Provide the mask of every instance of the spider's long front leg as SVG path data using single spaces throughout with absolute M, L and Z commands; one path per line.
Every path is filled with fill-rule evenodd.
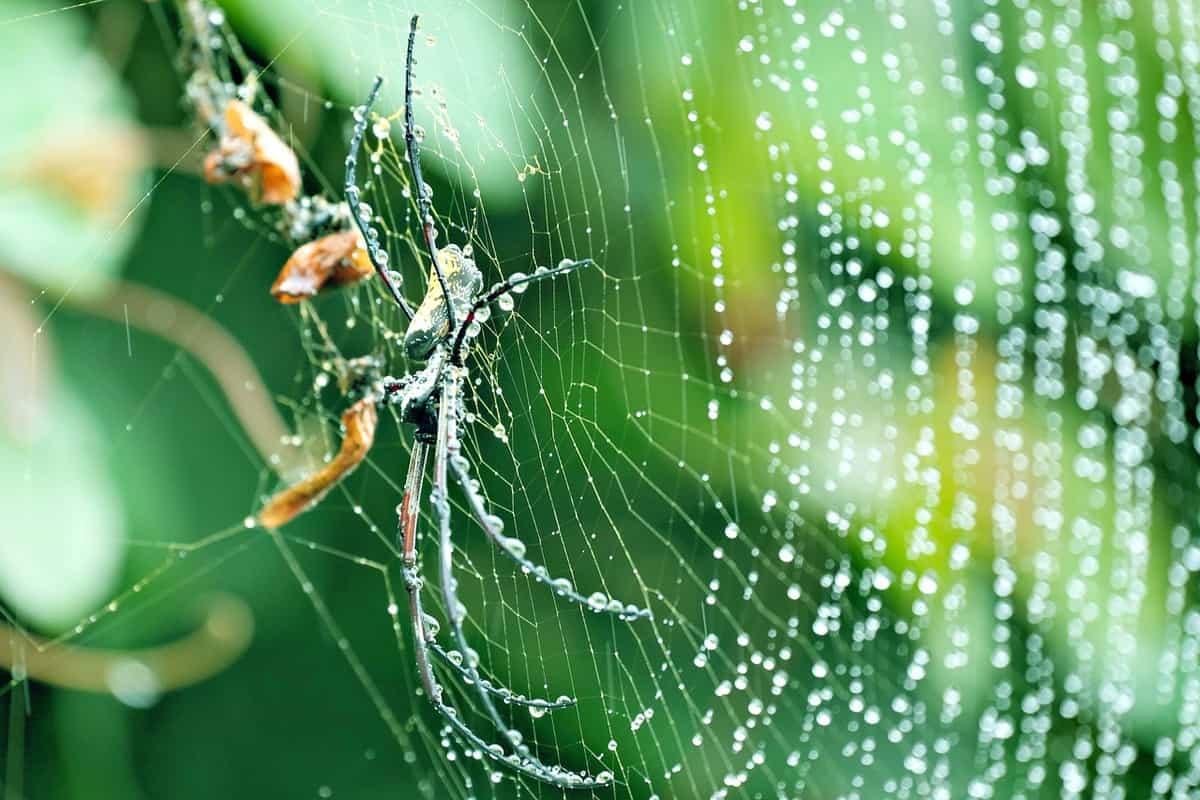
M 425 471 L 430 445 L 419 439 L 414 442 L 402 500 L 399 510 L 399 541 L 404 581 L 410 596 L 410 608 L 414 622 L 414 634 L 417 638 L 417 660 L 422 682 L 428 695 L 432 698 L 441 691 L 433 675 L 427 652 L 431 650 L 464 678 L 512 703 L 547 709 L 561 707 L 567 703 L 525 698 L 505 688 L 483 683 L 474 669 L 464 666 L 461 659 L 454 657 L 438 644 L 429 627 L 420 600 L 419 593 L 423 582 L 417 569 L 416 552 L 416 532 Z M 455 624 L 456 638 L 463 653 L 467 653 L 460 627 Z M 500 723 L 501 730 L 508 728 Z
M 356 183 L 357 159 L 371 109 L 377 98 L 383 80 L 381 76 L 377 76 L 365 105 L 356 111 L 356 120 L 345 164 L 344 194 L 350 214 L 361 234 L 367 249 L 369 259 L 391 297 L 411 322 L 415 312 L 402 294 L 392 278 L 386 251 L 380 248 L 378 241 L 378 233 L 371 227 L 369 214 L 365 212 Z
M 516 272 L 508 278 L 494 285 L 486 292 L 480 295 L 473 301 L 464 318 L 463 325 L 459 328 L 450 351 L 450 362 L 461 365 L 466 343 L 470 337 L 474 335 L 471 324 L 480 310 L 510 292 L 520 293 L 530 284 L 557 277 L 594 264 L 591 258 L 576 260 L 565 259 L 552 269 L 538 267 L 533 274 L 527 275 Z
M 461 720 L 457 712 L 443 700 L 444 692 L 434 673 L 429 658 L 430 647 L 433 643 L 432 632 L 426 625 L 427 618 L 421 602 L 421 579 L 414 566 L 405 565 L 403 569 L 414 633 L 414 646 L 418 670 L 424 689 L 434 708 L 462 738 L 484 756 L 532 778 L 564 788 L 595 788 L 606 785 L 611 780 L 602 775 L 594 778 L 559 768 L 551 768 L 530 757 L 515 754 L 505 755 L 499 745 L 487 742 Z
M 499 518 L 488 513 L 483 499 L 469 473 L 469 463 L 459 450 L 456 442 L 451 442 L 449 462 L 464 492 L 473 514 L 488 537 L 502 553 L 519 565 L 523 572 L 552 589 L 560 596 L 584 606 L 595 612 L 611 614 L 625 620 L 653 617 L 649 609 L 625 603 L 598 592 L 586 597 L 576 591 L 567 578 L 552 578 L 547 568 L 528 559 L 523 554 L 524 548 L 521 542 L 505 536 L 502 531 L 502 523 Z
M 439 404 L 437 437 L 434 468 L 434 504 L 437 510 L 439 535 L 440 586 L 447 617 L 455 644 L 462 655 L 467 681 L 474 686 L 486 713 L 500 732 L 517 747 L 521 741 L 514 736 L 511 727 L 504 722 L 487 692 L 481 685 L 481 679 L 471 658 L 462 627 L 465 610 L 457 595 L 457 581 L 453 572 L 453 543 L 451 537 L 451 515 L 448 496 L 447 473 L 447 457 L 450 439 L 457 438 L 455 412 L 457 388 L 453 367 L 443 380 Z
M 399 511 L 400 547 L 404 567 L 416 568 L 415 536 L 424 477 L 425 466 L 429 447 L 428 443 L 417 439 L 413 444 L 403 497 Z
M 410 172 L 413 182 L 424 242 L 444 298 L 447 305 L 448 329 L 452 334 L 457 324 L 451 305 L 446 278 L 439 262 L 436 244 L 436 231 L 429 198 L 421 171 L 419 149 L 415 128 L 413 108 L 413 71 L 415 42 L 419 19 L 418 14 L 411 17 L 406 54 L 404 132 Z
M 553 701 L 525 696 L 481 677 L 467 647 L 458 613 L 461 604 L 458 600 L 451 558 L 453 552 L 448 525 L 442 526 L 442 589 L 459 653 L 454 654 L 441 647 L 433 637 L 427 637 L 426 646 L 467 682 L 511 705 L 518 705 L 546 711 L 567 707 L 576 702 L 565 695 Z M 424 368 L 413 379 L 401 381 L 386 377 L 382 382 L 385 398 L 400 398 L 401 416 L 419 426 L 428 425 L 432 419 L 448 419 L 456 425 L 458 416 L 442 417 L 447 411 L 419 413 L 416 409 L 426 409 L 438 402 L 445 406 L 457 408 L 459 390 L 455 381 L 442 379 L 445 350 L 438 348 Z M 426 437 L 418 437 L 414 442 L 403 498 L 399 511 L 399 546 L 405 569 L 406 584 L 417 582 L 415 536 L 425 469 L 430 443 Z M 446 497 L 446 463 L 435 458 L 435 473 L 441 497 Z M 511 729 L 502 723 L 486 695 L 483 702 L 499 729 L 511 735 Z M 458 437 L 450 428 L 435 424 L 435 443 L 441 441 L 437 436 L 445 436 L 447 441 Z M 449 387 L 437 400 L 433 395 L 443 381 Z M 449 447 L 437 447 L 436 451 L 444 455 Z
M 500 720 L 485 690 L 480 689 L 481 697 L 498 727 L 518 750 L 506 755 L 501 745 L 487 742 L 459 718 L 458 712 L 444 701 L 444 691 L 434 675 L 428 652 L 436 646 L 421 601 L 422 580 L 416 565 L 415 530 L 419 513 L 415 498 L 419 497 L 428 445 L 419 441 L 414 445 L 401 511 L 402 569 L 409 602 L 414 634 L 414 646 L 420 679 L 436 711 L 443 716 L 454 730 L 484 756 L 529 777 L 564 788 L 596 788 L 607 785 L 611 780 L 611 773 L 602 773 L 594 777 L 547 765 L 527 753 L 527 748 L 515 745 L 510 728 Z M 435 477 L 432 501 L 441 526 L 443 543 L 448 541 L 450 529 L 450 506 L 446 491 L 446 465 L 452 412 L 443 395 L 434 446 Z M 458 601 L 450 575 L 447 599 L 452 627 L 457 625 L 455 609 Z M 479 680 L 477 671 L 472 666 L 468 672 L 478 686 Z M 454 380 L 450 378 L 443 383 L 443 388 Z
M 525 573 L 552 589 L 560 596 L 586 607 L 594 612 L 611 614 L 625 620 L 653 617 L 651 610 L 622 602 L 598 592 L 586 597 L 575 590 L 568 579 L 551 577 L 547 568 L 528 559 L 522 553 L 522 547 L 518 540 L 513 540 L 503 535 L 500 520 L 487 512 L 482 498 L 473 484 L 467 469 L 465 457 L 451 458 L 451 464 L 464 490 L 473 513 L 485 533 L 503 554 L 519 565 Z
M 649 609 L 627 604 L 598 592 L 586 597 L 575 590 L 568 579 L 553 579 L 546 568 L 525 558 L 521 542 L 503 536 L 501 519 L 488 513 L 485 503 L 469 474 L 469 462 L 460 454 L 456 440 L 452 445 L 451 465 L 463 488 L 472 511 L 485 533 L 502 552 L 540 582 L 550 587 L 559 595 L 598 612 L 613 614 L 623 619 L 649 618 L 653 615 Z M 578 260 L 565 259 L 554 269 L 538 268 L 531 276 L 518 273 L 497 284 L 474 300 L 455 338 L 450 353 L 451 369 L 460 368 L 466 344 L 472 334 L 474 317 L 481 309 L 510 292 L 521 292 L 525 286 L 571 272 L 594 264 L 593 260 L 585 258 Z
M 418 572 L 416 560 L 416 527 L 419 516 L 419 506 L 429 445 L 417 439 L 413 445 L 399 515 L 399 532 L 403 578 L 408 595 L 413 627 L 414 646 L 419 675 L 427 695 L 436 707 L 441 703 L 442 690 L 433 674 L 428 653 L 428 646 L 431 636 L 426 624 L 419 593 L 423 582 Z
M 454 547 L 451 536 L 447 478 L 447 454 L 452 450 L 457 451 L 457 424 L 461 390 L 452 368 L 443 380 L 440 402 L 438 436 L 435 453 L 434 482 L 437 498 L 439 523 L 440 585 L 449 625 L 459 656 L 444 651 L 434 642 L 434 649 L 467 683 L 476 687 L 485 710 L 497 728 L 520 750 L 520 735 L 502 720 L 490 696 L 495 696 L 504 702 L 545 710 L 567 707 L 576 703 L 573 699 L 565 696 L 553 701 L 526 697 L 481 677 L 462 628 L 465 610 L 457 595 L 457 581 L 453 568 Z
M 443 562 L 442 583 L 448 611 L 459 650 L 458 655 L 447 651 L 432 637 L 427 637 L 425 643 L 443 662 L 466 681 L 497 697 L 506 704 L 517 705 L 548 711 L 573 705 L 575 701 L 565 696 L 553 701 L 525 696 L 480 677 L 476 667 L 471 661 L 468 649 L 455 611 L 460 605 L 453 590 L 454 580 L 445 555 L 453 552 L 445 539 L 442 544 Z M 403 498 L 399 510 L 399 544 L 405 576 L 406 585 L 420 580 L 416 572 L 416 533 L 425 468 L 430 447 L 428 443 L 419 439 L 414 442 Z M 444 480 L 445 468 L 444 462 L 438 469 Z M 497 722 L 501 730 L 508 730 L 507 726 Z M 488 705 L 495 719 L 494 706 Z

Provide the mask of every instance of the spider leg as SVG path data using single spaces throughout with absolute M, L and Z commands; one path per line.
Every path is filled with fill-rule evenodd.
M 601 773 L 594 777 L 580 774 L 557 767 L 550 767 L 531 757 L 505 753 L 498 744 L 486 742 L 459 718 L 457 711 L 443 700 L 443 691 L 434 674 L 428 657 L 433 629 L 426 627 L 426 621 L 431 619 L 423 611 L 420 595 L 422 581 L 415 568 L 405 567 L 403 571 L 413 624 L 417 666 L 423 686 L 434 708 L 462 738 L 484 756 L 512 770 L 537 780 L 563 788 L 597 788 L 609 785 L 612 779 L 610 773 Z
M 405 139 L 410 171 L 414 186 L 424 241 L 446 303 L 448 326 L 448 333 L 453 333 L 456 325 L 455 315 L 447 285 L 437 254 L 436 241 L 436 231 L 433 214 L 420 168 L 419 149 L 415 133 L 412 84 L 415 42 L 419 18 L 417 14 L 410 19 L 410 28 L 407 46 L 405 80 Z
M 488 537 L 502 553 L 519 565 L 525 573 L 554 590 L 556 594 L 586 607 L 598 613 L 608 613 L 627 621 L 653 617 L 650 609 L 627 604 L 598 592 L 586 597 L 575 590 L 568 579 L 551 577 L 547 568 L 524 557 L 524 545 L 519 541 L 503 536 L 502 521 L 497 517 L 488 513 L 485 503 L 469 473 L 469 461 L 462 455 L 457 438 L 446 442 L 447 458 L 465 494 L 472 512 Z M 443 398 L 447 394 L 443 388 Z
M 429 447 L 428 443 L 418 439 L 414 441 L 399 514 L 399 544 L 404 567 L 416 569 L 415 536 L 424 477 L 424 473 Z
M 451 457 L 451 464 L 468 500 L 468 504 L 485 533 L 503 554 L 520 566 L 522 571 L 550 588 L 558 595 L 588 608 L 594 612 L 612 614 L 623 620 L 629 621 L 641 618 L 653 618 L 651 610 L 622 602 L 598 592 L 586 597 L 574 589 L 568 579 L 551 577 L 547 568 L 528 559 L 522 553 L 522 544 L 503 535 L 501 521 L 496 517 L 487 513 L 485 505 L 469 474 L 469 464 L 462 455 L 456 454 Z
M 462 626 L 465 610 L 457 595 L 457 581 L 453 573 L 453 544 L 451 538 L 450 509 L 448 498 L 446 457 L 454 425 L 455 381 L 452 375 L 443 379 L 439 410 L 434 468 L 434 498 L 439 524 L 440 587 L 450 628 L 456 645 L 463 656 L 469 684 L 475 687 L 485 711 L 497 729 L 516 746 L 519 741 L 513 739 L 511 728 L 501 718 L 487 691 L 483 689 L 478 672 L 470 656 Z
M 433 707 L 462 738 L 484 756 L 528 777 L 563 788 L 596 788 L 610 784 L 612 778 L 611 773 L 601 773 L 594 777 L 547 765 L 529 755 L 525 748 L 517 747 L 517 753 L 506 754 L 499 744 L 487 742 L 460 719 L 457 710 L 445 702 L 443 688 L 436 678 L 429 655 L 430 650 L 437 652 L 442 649 L 433 639 L 436 629 L 436 621 L 424 612 L 421 600 L 422 579 L 416 561 L 415 538 L 420 493 L 429 443 L 419 441 L 414 444 L 400 514 L 400 535 L 402 546 L 402 573 L 409 600 L 410 615 L 412 620 L 415 656 L 420 679 Z M 436 466 L 439 461 L 442 465 L 440 489 L 435 485 L 432 500 L 437 510 L 444 537 L 448 535 L 450 510 L 445 491 L 446 485 L 444 468 L 448 435 L 447 421 L 439 419 L 435 450 L 435 484 L 439 483 Z M 477 685 L 479 674 L 471 668 Z M 507 733 L 511 730 L 501 723 L 500 728 Z
M 460 364 L 466 342 L 470 335 L 468 332 L 479 310 L 510 292 L 520 293 L 525 290 L 520 287 L 571 272 L 595 264 L 590 257 L 575 261 L 564 259 L 557 267 L 550 269 L 539 268 L 531 276 L 518 273 L 494 285 L 485 293 L 479 296 L 472 304 L 455 338 L 451 353 L 451 363 Z
M 383 81 L 382 76 L 377 76 L 365 105 L 355 113 L 356 120 L 346 161 L 344 194 L 351 216 L 364 240 L 370 261 L 393 300 L 402 310 L 410 322 L 415 313 L 393 281 L 389 270 L 387 253 L 379 247 L 377 231 L 369 227 L 370 216 L 361 211 L 360 195 L 356 182 L 357 159 L 371 109 L 376 100 Z
M 399 535 L 401 550 L 403 580 L 408 594 L 413 626 L 414 646 L 418 671 L 426 693 L 435 706 L 441 703 L 442 690 L 433 674 L 428 655 L 428 642 L 431 636 L 421 604 L 420 592 L 423 582 L 416 564 L 415 535 L 419 514 L 418 507 L 424 479 L 424 469 L 429 445 L 419 440 L 413 444 L 399 515 Z
M 564 695 L 553 701 L 539 698 L 529 698 L 479 676 L 478 669 L 469 670 L 464 664 L 466 657 L 459 651 L 448 651 L 434 640 L 428 642 L 429 647 L 449 668 L 455 672 L 467 683 L 477 682 L 480 687 L 506 704 L 526 707 L 548 711 L 569 707 L 578 703 L 575 699 Z
M 443 381 L 438 418 L 439 422 L 434 467 L 434 483 L 437 499 L 440 534 L 440 585 L 450 629 L 461 659 L 455 659 L 447 652 L 444 657 L 448 664 L 463 677 L 468 684 L 475 686 L 485 710 L 497 728 L 520 750 L 520 734 L 503 721 L 491 699 L 493 694 L 505 702 L 513 702 L 544 710 L 572 705 L 576 702 L 568 696 L 554 702 L 543 700 L 529 700 L 506 687 L 493 684 L 481 678 L 475 660 L 471 657 L 462 625 L 466 610 L 457 595 L 457 579 L 454 574 L 447 478 L 447 455 L 451 448 L 457 450 L 457 425 L 458 381 L 451 372 Z

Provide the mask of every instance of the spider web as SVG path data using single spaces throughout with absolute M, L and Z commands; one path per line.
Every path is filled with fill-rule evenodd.
M 259 35 L 265 86 L 306 165 L 335 197 L 353 106 L 378 72 L 388 78 L 359 178 L 412 300 L 426 280 L 401 147 L 401 89 L 409 14 L 420 10 L 416 109 L 442 243 L 470 244 L 488 283 L 568 258 L 592 258 L 597 265 L 519 294 L 511 311 L 495 309 L 471 351 L 462 444 L 491 511 L 554 578 L 651 609 L 654 619 L 624 622 L 559 599 L 486 541 L 452 482 L 454 556 L 468 639 L 486 676 L 529 696 L 577 698 L 576 706 L 544 714 L 500 706 L 542 762 L 616 776 L 601 797 L 881 797 L 1184 796 L 1195 789 L 1195 458 L 1194 325 L 1192 121 L 1179 109 L 1197 98 L 1193 4 L 1156 0 L 1144 21 L 1121 2 L 1104 3 L 1094 24 L 1075 0 L 1002 4 L 688 4 L 654 0 L 607 6 L 467 2 L 421 10 L 379 2 L 305 0 L 276 32 Z M 558 796 L 564 792 L 498 769 L 462 743 L 420 694 L 393 531 L 412 434 L 387 414 L 367 461 L 317 508 L 277 534 L 244 523 L 292 465 L 333 453 L 345 400 L 335 378 L 347 359 L 375 353 L 393 376 L 405 373 L 401 317 L 371 282 L 289 310 L 270 306 L 265 290 L 280 260 L 278 236 L 226 196 L 180 176 L 153 189 L 146 237 L 170 214 L 194 213 L 207 270 L 190 298 L 248 349 L 294 432 L 273 464 L 187 348 L 137 343 L 161 368 L 152 384 L 112 392 L 115 451 L 126 459 L 221 447 L 245 492 L 190 501 L 171 531 L 131 527 L 125 588 L 54 644 L 140 644 L 214 586 L 251 596 L 260 632 L 244 665 L 160 702 L 163 749 L 151 750 L 149 729 L 131 722 L 132 751 L 151 751 L 150 784 L 219 764 L 219 745 L 188 742 L 187 725 L 219 703 L 237 742 L 238 717 L 304 743 L 265 779 L 243 775 L 223 793 L 289 790 L 353 797 L 410 787 L 423 797 Z M 30 718 L 10 726 L 8 774 L 27 727 L 33 773 L 50 723 L 17 667 L 5 695 Z M 420 541 L 427 611 L 448 618 L 436 586 L 436 521 L 425 503 Z M 291 52 L 345 63 L 324 92 L 289 74 Z M 464 721 L 497 742 L 471 691 L 447 671 L 441 677 Z M 256 330 L 294 328 L 294 352 L 256 350 Z M 300 732 L 272 720 L 275 702 L 306 708 Z M 168 48 L 178 47 L 171 16 L 152 15 Z M 88 337 L 96 321 L 65 319 L 66 336 Z M 198 747 L 199 768 L 172 764 L 184 747 Z M 125 357 L 125 331 L 101 342 Z M 284 633 L 311 630 L 304 653 Z M 228 486 L 196 476 L 194 494 Z M 287 693 L 273 694 L 262 676 L 277 674 Z

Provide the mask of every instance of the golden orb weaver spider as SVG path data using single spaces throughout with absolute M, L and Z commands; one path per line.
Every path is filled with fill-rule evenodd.
M 371 110 L 383 81 L 377 77 L 365 105 L 358 109 L 346 161 L 343 204 L 330 203 L 321 196 L 299 197 L 303 181 L 295 154 L 251 106 L 255 82 L 231 90 L 230 75 L 216 64 L 206 44 L 223 24 L 223 15 L 202 0 L 186 0 L 186 12 L 197 42 L 188 94 L 206 128 L 218 136 L 217 146 L 205 160 L 205 179 L 213 183 L 236 183 L 255 206 L 277 207 L 284 236 L 297 246 L 270 290 L 280 303 L 297 303 L 376 274 L 409 323 L 404 338 L 406 358 L 424 365 L 401 378 L 381 377 L 381 364 L 374 355 L 352 360 L 339 369 L 342 392 L 355 400 L 341 416 L 344 433 L 338 453 L 319 470 L 271 495 L 256 516 L 257 525 L 275 530 L 316 505 L 339 482 L 356 469 L 373 446 L 380 403 L 398 406 L 401 420 L 415 429 L 399 516 L 399 547 L 412 624 L 417 667 L 424 692 L 452 730 L 484 756 L 520 774 L 564 788 L 595 788 L 612 782 L 609 771 L 590 775 L 542 763 L 500 715 L 495 702 L 526 707 L 537 715 L 576 704 L 566 695 L 553 701 L 527 697 L 483 678 L 461 627 L 467 611 L 458 600 L 452 553 L 448 475 L 452 472 L 461 487 L 469 510 L 491 542 L 521 570 L 562 597 L 598 612 L 629 620 L 651 616 L 650 611 L 595 593 L 585 598 L 565 579 L 553 579 L 545 568 L 525 558 L 523 542 L 505 536 L 500 518 L 490 513 L 458 442 L 468 345 L 490 314 L 490 304 L 523 292 L 528 285 L 590 266 L 593 261 L 565 259 L 552 269 L 540 267 L 531 275 L 516 273 L 482 293 L 483 278 L 468 249 L 451 245 L 437 249 L 435 221 L 421 171 L 413 115 L 413 66 L 418 17 L 411 18 L 406 57 L 404 123 L 407 158 L 430 269 L 422 302 L 415 310 L 399 290 L 399 276 L 391 272 L 368 206 L 361 202 L 355 179 L 358 155 Z M 431 449 L 434 475 L 431 500 L 439 528 L 439 585 L 454 643 L 450 651 L 436 641 L 437 621 L 422 609 L 416 536 L 422 490 Z M 431 654 L 477 694 L 483 712 L 512 751 L 477 734 L 447 701 L 435 674 Z
M 526 559 L 522 542 L 504 536 L 500 518 L 490 514 L 459 443 L 459 423 L 464 414 L 462 391 L 468 372 L 465 362 L 469 343 L 489 316 L 492 302 L 524 291 L 530 284 L 563 275 L 593 264 L 590 259 L 561 261 L 554 269 L 540 267 L 530 275 L 516 273 L 482 292 L 483 278 L 470 253 L 452 244 L 437 249 L 435 220 L 421 171 L 413 120 L 413 65 L 418 16 L 411 17 L 406 57 L 404 127 L 409 172 L 415 189 L 424 246 L 431 263 L 425 297 L 414 310 L 400 292 L 375 229 L 371 227 L 372 211 L 361 202 L 356 182 L 357 158 L 371 110 L 383 82 L 377 77 L 365 105 L 355 111 L 355 125 L 346 160 L 345 199 L 365 242 L 370 261 L 391 298 L 409 321 L 404 340 L 407 358 L 425 365 L 399 378 L 385 377 L 370 381 L 367 396 L 374 402 L 398 406 L 401 420 L 415 429 L 399 517 L 398 535 L 413 632 L 416 663 L 423 688 L 434 708 L 461 738 L 488 758 L 520 774 L 564 788 L 594 788 L 609 784 L 614 777 L 607 771 L 592 776 L 541 762 L 522 741 L 520 733 L 503 721 L 494 699 L 544 712 L 573 705 L 577 701 L 565 696 L 555 700 L 531 699 L 481 677 L 462 628 L 466 612 L 458 598 L 453 566 L 448 474 L 452 472 L 461 487 L 469 510 L 489 539 L 525 572 L 563 598 L 627 621 L 651 616 L 650 611 L 596 593 L 587 598 L 575 590 L 568 579 L 553 579 L 545 568 Z M 456 651 L 447 650 L 436 641 L 437 622 L 422 609 L 422 582 L 416 544 L 419 509 L 429 454 L 432 449 L 434 474 L 431 501 L 439 527 L 439 585 Z M 435 675 L 431 653 L 475 691 L 482 709 L 513 752 L 506 753 L 502 744 L 490 743 L 473 730 L 445 700 L 443 688 Z

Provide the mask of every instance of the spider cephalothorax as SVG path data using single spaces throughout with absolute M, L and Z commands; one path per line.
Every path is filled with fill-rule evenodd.
M 424 366 L 419 370 L 396 379 L 388 378 L 381 382 L 383 398 L 389 403 L 398 407 L 402 423 L 413 425 L 415 438 L 425 443 L 432 443 L 436 437 L 437 420 L 437 404 L 440 380 L 445 361 L 444 351 L 436 350 Z
M 437 248 L 435 222 L 421 172 L 413 119 L 412 67 L 417 18 L 413 16 L 409 32 L 405 89 L 405 136 L 409 166 L 430 270 L 422 302 L 414 309 L 400 291 L 400 276 L 389 269 L 387 252 L 381 249 L 371 210 L 361 202 L 355 179 L 358 151 L 383 78 L 377 78 L 365 106 L 355 111 L 356 123 L 346 161 L 345 193 L 349 207 L 363 237 L 373 266 L 385 288 L 408 321 L 403 345 L 407 359 L 423 365 L 404 376 L 379 378 L 373 397 L 398 409 L 401 421 L 413 427 L 414 436 L 399 516 L 399 545 L 412 625 L 418 672 L 427 697 L 449 726 L 483 758 L 489 758 L 527 776 L 567 788 L 599 787 L 613 780 L 610 772 L 589 775 L 541 762 L 497 710 L 497 704 L 524 706 L 538 713 L 573 705 L 575 700 L 564 696 L 554 701 L 525 697 L 484 677 L 463 632 L 465 606 L 458 600 L 453 555 L 448 477 L 452 473 L 462 490 L 468 509 L 486 536 L 528 576 L 552 589 L 557 595 L 593 610 L 629 620 L 651 616 L 649 610 L 620 602 L 599 592 L 586 597 L 575 590 L 569 580 L 552 578 L 546 568 L 527 559 L 523 542 L 503 534 L 500 518 L 489 512 L 478 482 L 470 476 L 470 464 L 459 445 L 459 427 L 464 417 L 463 392 L 468 370 L 465 361 L 468 343 L 487 316 L 486 309 L 500 298 L 524 291 L 528 284 L 558 277 L 591 265 L 590 259 L 565 259 L 553 268 L 540 267 L 531 274 L 516 273 L 483 292 L 483 277 L 471 254 L 454 245 Z M 438 625 L 422 608 L 423 583 L 416 541 L 421 496 L 428 459 L 432 451 L 434 479 L 431 500 L 439 534 L 439 586 L 452 643 L 449 651 L 437 642 Z M 485 741 L 449 703 L 437 678 L 430 653 L 477 695 L 481 712 L 501 735 L 504 744 Z

